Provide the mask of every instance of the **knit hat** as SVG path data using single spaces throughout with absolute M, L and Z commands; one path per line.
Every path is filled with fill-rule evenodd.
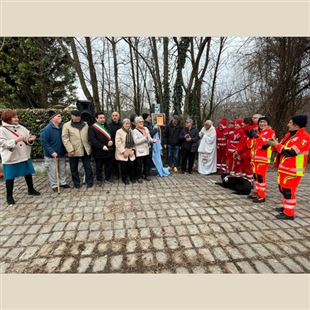
M 56 111 L 50 110 L 46 113 L 48 113 L 48 116 L 50 120 L 55 117 L 55 116 L 60 114 L 61 113 Z
M 307 115 L 296 115 L 292 117 L 292 122 L 297 125 L 301 128 L 303 128 L 307 126 L 307 123 L 308 119 Z
M 242 126 L 243 122 L 243 119 L 236 119 L 234 124 L 237 125 Z
M 71 110 L 71 115 L 77 116 L 81 116 L 81 112 L 77 110 L 73 110 L 72 112 Z
M 219 125 L 227 126 L 227 118 L 224 118 L 220 120 Z
M 268 124 L 269 126 L 270 124 L 270 118 L 267 116 L 262 116 L 258 119 L 258 123 L 263 120 L 265 120 Z
M 144 121 L 149 115 L 148 113 L 144 113 L 142 115 Z

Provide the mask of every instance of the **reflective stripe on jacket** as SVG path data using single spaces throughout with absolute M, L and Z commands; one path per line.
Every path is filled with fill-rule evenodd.
M 310 135 L 306 132 L 305 128 L 300 128 L 296 133 L 296 134 L 290 137 L 290 133 L 287 133 L 285 136 L 277 146 L 276 150 L 280 155 L 275 164 L 276 167 L 278 167 L 278 171 L 284 173 L 291 175 L 298 176 L 303 176 L 306 168 L 310 146 Z M 283 149 L 293 149 L 297 155 L 295 156 L 288 157 L 281 153 Z
M 275 138 L 275 133 L 273 129 L 271 128 L 266 128 L 258 133 L 259 137 L 256 139 L 254 139 L 254 149 L 252 155 L 253 155 L 252 160 L 254 162 L 270 163 L 271 161 L 272 150 L 270 146 L 267 147 L 267 143 L 266 143 L 268 139 Z

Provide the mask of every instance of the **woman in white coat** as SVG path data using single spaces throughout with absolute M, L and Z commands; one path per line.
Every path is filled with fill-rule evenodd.
M 16 177 L 24 177 L 28 187 L 28 195 L 40 195 L 40 193 L 34 189 L 32 176 L 35 172 L 30 156 L 31 150 L 31 146 L 36 139 L 36 136 L 31 134 L 26 128 L 19 124 L 19 120 L 16 111 L 9 109 L 3 111 L 1 117 L 2 121 L 2 125 L 0 129 L 0 151 L 3 167 L 4 178 L 6 182 L 7 202 L 10 205 L 16 204 L 13 195 L 14 181 Z
M 135 122 L 136 128 L 133 130 L 132 135 L 135 145 L 136 152 L 137 174 L 137 182 L 142 183 L 144 178 L 146 181 L 150 181 L 149 174 L 149 168 L 148 163 L 150 151 L 150 143 L 157 142 L 159 139 L 152 139 L 149 131 L 147 127 L 144 127 L 144 118 L 140 116 L 135 118 Z
M 132 137 L 132 133 L 131 124 L 130 120 L 126 118 L 122 122 L 124 126 L 116 131 L 115 142 L 115 159 L 120 162 L 121 173 L 121 177 L 124 184 L 129 184 L 129 178 L 132 183 L 136 183 L 135 176 L 135 170 L 134 172 L 135 164 L 135 145 Z
M 217 171 L 216 162 L 216 131 L 211 120 L 207 120 L 204 125 L 204 126 L 199 133 L 201 139 L 200 144 L 198 150 L 198 173 L 205 175 L 214 173 Z

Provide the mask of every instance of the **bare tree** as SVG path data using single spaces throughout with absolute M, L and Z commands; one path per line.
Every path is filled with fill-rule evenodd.
M 261 38 L 257 39 L 256 51 L 252 54 L 249 67 L 250 72 L 260 80 L 260 86 L 262 101 L 262 112 L 268 114 L 272 119 L 274 129 L 281 135 L 285 132 L 287 122 L 296 112 L 302 108 L 305 103 L 303 98 L 309 94 L 310 84 L 310 38 L 270 37 L 272 38 Z

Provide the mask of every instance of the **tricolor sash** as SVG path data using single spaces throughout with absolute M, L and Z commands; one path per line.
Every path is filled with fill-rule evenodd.
M 110 134 L 104 126 L 100 126 L 100 125 L 96 123 L 91 126 L 101 133 L 109 140 L 111 140 L 111 138 Z

